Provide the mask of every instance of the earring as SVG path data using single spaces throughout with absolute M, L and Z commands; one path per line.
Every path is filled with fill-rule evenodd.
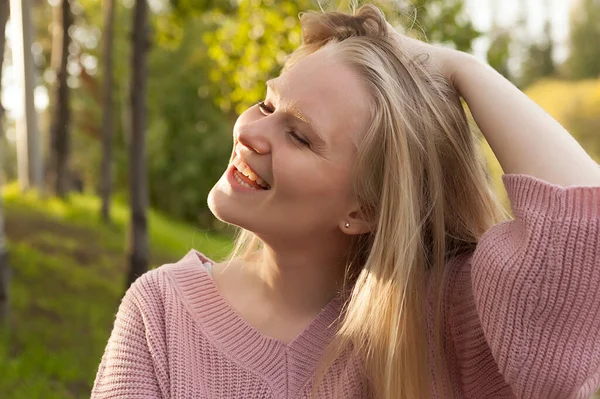
M 350 224 L 349 223 L 345 223 L 345 228 L 349 228 L 350 226 Z

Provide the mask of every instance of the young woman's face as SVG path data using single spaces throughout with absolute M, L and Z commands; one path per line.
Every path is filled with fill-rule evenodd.
M 267 96 L 263 102 L 249 108 L 238 119 L 234 127 L 234 144 L 232 160 L 225 173 L 211 191 L 208 201 L 210 209 L 220 219 L 258 234 L 262 239 L 291 239 L 316 238 L 342 229 L 349 213 L 357 210 L 353 194 L 353 167 L 356 154 L 355 140 L 367 127 L 369 117 L 368 106 L 369 96 L 355 73 L 340 63 L 331 49 L 326 47 L 302 59 L 281 76 L 268 82 Z

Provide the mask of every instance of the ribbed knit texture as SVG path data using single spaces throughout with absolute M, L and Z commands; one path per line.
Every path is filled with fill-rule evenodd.
M 461 256 L 449 263 L 444 296 L 444 339 L 450 383 L 441 387 L 461 398 L 588 398 L 600 385 L 600 187 L 559 187 L 526 175 L 503 175 L 503 181 L 508 193 L 515 219 L 495 225 L 481 239 L 474 253 Z M 133 284 L 122 300 L 113 330 L 100 365 L 91 398 L 258 398 L 308 398 L 316 366 L 335 329 L 342 303 L 334 299 L 295 340 L 287 345 L 261 334 L 242 319 L 224 300 L 202 262 L 208 261 L 199 252 L 191 251 L 180 261 L 148 272 Z M 349 349 L 334 365 L 327 375 L 318 398 L 332 398 L 336 386 L 341 398 L 365 398 L 371 396 L 359 363 Z M 433 374 L 432 384 L 437 387 L 443 382 Z M 433 311 L 429 308 L 429 326 L 433 322 Z M 432 351 L 429 355 L 433 360 L 438 355 Z

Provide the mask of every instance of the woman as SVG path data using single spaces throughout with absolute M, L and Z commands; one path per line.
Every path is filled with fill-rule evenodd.
M 243 113 L 235 124 L 233 153 L 229 167 L 209 195 L 209 206 L 217 218 L 242 228 L 237 247 L 229 262 L 215 263 L 194 250 L 177 263 L 158 268 L 137 279 L 123 299 L 93 389 L 92 398 L 429 398 L 585 398 L 600 385 L 600 168 L 563 128 L 502 77 L 467 54 L 433 46 L 396 34 L 375 7 L 364 6 L 353 16 L 337 13 L 303 14 L 303 44 L 290 58 L 281 76 L 268 82 L 267 98 Z M 506 221 L 488 185 L 476 139 L 471 133 L 459 97 L 463 97 L 506 174 L 503 178 L 516 219 Z

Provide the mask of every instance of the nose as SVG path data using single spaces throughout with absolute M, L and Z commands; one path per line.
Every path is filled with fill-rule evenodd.
M 240 122 L 239 120 L 234 129 L 236 134 L 238 143 L 248 151 L 263 155 L 271 152 L 271 144 L 269 139 L 268 128 L 267 124 L 265 122 L 265 118 L 253 121 L 248 121 Z

